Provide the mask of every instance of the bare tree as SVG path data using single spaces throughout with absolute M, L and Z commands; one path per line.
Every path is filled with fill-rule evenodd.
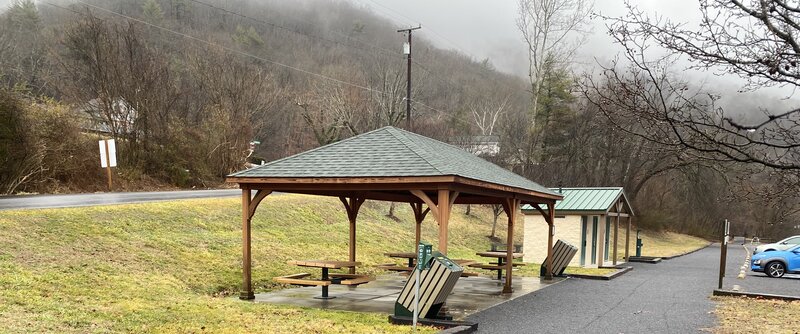
M 502 205 L 494 204 L 496 205 L 491 205 L 492 212 L 493 216 L 493 222 L 490 236 L 488 237 L 491 239 L 495 238 L 497 224 L 500 214 L 504 212 L 503 209 Z
M 528 73 L 531 97 L 530 105 L 531 129 L 536 129 L 536 122 L 539 105 L 538 101 L 543 80 L 549 62 L 551 67 L 568 64 L 580 45 L 580 40 L 593 8 L 593 2 L 589 0 L 519 0 L 518 13 L 516 24 L 522 35 L 527 47 L 528 59 L 529 64 Z M 560 64 L 555 66 L 551 63 Z
M 509 103 L 509 97 L 506 95 L 505 97 L 496 99 L 492 98 L 487 99 L 470 106 L 471 111 L 474 123 L 480 131 L 481 135 L 488 136 L 493 135 L 494 131 L 499 119 L 503 115 L 507 108 Z
M 752 90 L 767 86 L 800 86 L 800 69 L 797 65 L 800 45 L 796 38 L 800 33 L 800 7 L 782 0 L 745 1 L 701 0 L 700 5 L 702 20 L 699 31 L 660 17 L 652 18 L 629 4 L 629 13 L 623 18 L 608 18 L 609 34 L 625 48 L 624 59 L 632 65 L 625 70 L 614 65 L 604 71 L 607 77 L 625 89 L 623 77 L 649 83 L 648 92 L 654 107 L 634 114 L 645 125 L 636 134 L 658 143 L 680 147 L 706 159 L 758 164 L 778 169 L 800 170 L 800 108 L 780 111 L 762 111 L 762 120 L 749 125 L 735 120 L 716 105 L 717 96 L 699 91 L 694 87 L 664 75 L 671 61 L 679 57 L 686 57 L 693 61 L 691 67 L 695 69 L 720 71 L 742 77 L 749 82 L 744 88 Z M 666 57 L 660 55 L 650 60 L 645 54 L 651 44 L 665 48 L 668 52 Z

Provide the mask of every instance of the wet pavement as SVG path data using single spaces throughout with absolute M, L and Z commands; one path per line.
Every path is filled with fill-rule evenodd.
M 470 316 L 468 320 L 478 322 L 478 333 L 691 333 L 704 332 L 716 326 L 716 319 L 712 312 L 716 306 L 710 297 L 718 283 L 720 244 L 715 244 L 694 253 L 653 264 L 643 263 L 628 263 L 634 270 L 608 282 L 583 279 L 569 279 L 563 282 L 515 299 Z M 728 257 L 728 272 L 737 275 L 743 259 Z
M 55 195 L 38 195 L 4 196 L 0 197 L 0 210 L 21 209 L 56 208 L 135 203 L 183 199 L 206 198 L 226 197 L 241 196 L 241 189 L 222 189 L 220 190 L 199 190 L 177 191 L 147 192 L 122 192 L 79 194 Z
M 355 287 L 350 287 L 339 285 L 330 285 L 329 293 L 334 299 L 324 300 L 312 298 L 320 295 L 321 287 L 306 287 L 286 289 L 268 293 L 255 294 L 255 302 L 261 302 L 317 308 L 365 312 L 377 312 L 389 314 L 394 313 L 395 302 L 407 278 L 400 274 L 380 275 L 374 281 Z M 556 278 L 552 281 L 529 277 L 514 277 L 512 284 L 514 291 L 510 294 L 501 294 L 502 284 L 498 280 L 487 277 L 466 277 L 459 279 L 451 294 L 446 301 L 448 315 L 452 315 L 455 320 L 460 320 L 472 314 L 561 282 L 565 278 Z

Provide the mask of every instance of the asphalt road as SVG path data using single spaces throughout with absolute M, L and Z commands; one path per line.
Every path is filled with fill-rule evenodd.
M 119 204 L 183 199 L 206 198 L 241 196 L 241 189 L 223 189 L 221 190 L 164 191 L 160 192 L 130 192 L 108 193 L 77 194 L 61 195 L 40 195 L 6 196 L 0 197 L 0 210 L 73 207 Z
M 692 333 L 715 327 L 717 319 L 710 313 L 716 305 L 709 299 L 718 282 L 720 247 L 716 244 L 697 252 L 656 264 L 630 263 L 635 269 L 611 281 L 571 279 L 475 314 L 468 320 L 479 322 L 478 333 Z M 729 277 L 736 277 L 744 259 L 737 257 L 728 257 L 727 272 Z

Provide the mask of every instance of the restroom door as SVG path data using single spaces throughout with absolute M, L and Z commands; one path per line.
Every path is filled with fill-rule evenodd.
M 592 237 L 591 241 L 592 245 L 591 250 L 591 264 L 597 264 L 597 247 L 598 225 L 599 217 L 597 216 L 593 216 L 592 219 Z
M 587 216 L 581 216 L 581 229 L 580 236 L 581 234 L 580 255 L 580 266 L 584 266 L 585 265 L 585 261 L 587 241 L 586 233 L 587 231 Z

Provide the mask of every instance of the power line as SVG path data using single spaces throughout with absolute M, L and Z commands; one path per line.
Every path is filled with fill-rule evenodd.
M 164 31 L 178 35 L 187 39 L 218 48 L 240 55 L 256 59 L 282 67 L 322 79 L 332 81 L 344 85 L 383 95 L 389 95 L 385 92 L 358 84 L 338 79 L 313 72 L 259 56 L 212 42 L 190 35 L 142 20 L 82 1 L 76 0 L 76 2 L 92 8 L 142 24 Z M 83 13 L 47 2 L 43 2 L 54 7 L 67 10 L 77 14 Z M 435 111 L 442 112 L 437 109 L 420 102 L 411 100 L 411 102 L 415 103 Z
M 189 0 L 189 1 L 206 6 L 210 8 L 243 18 L 259 23 L 292 32 L 298 34 L 314 38 L 321 39 L 325 41 L 342 45 L 351 46 L 340 42 L 324 38 L 316 35 L 312 35 L 260 19 L 255 18 L 223 8 L 198 0 Z M 400 56 L 397 52 L 354 38 L 334 30 L 331 30 L 330 32 L 358 42 L 384 52 L 393 56 Z M 413 63 L 422 67 L 427 72 L 433 75 L 433 77 L 439 80 L 446 85 L 452 84 L 456 87 L 461 86 L 446 76 L 438 75 L 428 68 L 416 60 L 412 60 Z M 297 20 L 319 27 L 325 28 L 318 24 L 307 20 L 302 20 L 298 18 Z M 421 102 L 416 101 L 413 99 L 408 99 L 411 103 L 422 104 Z M 428 108 L 433 110 L 435 108 L 425 105 Z M 385 6 L 382 7 L 392 10 Z M 397 13 L 401 15 L 400 13 L 395 11 Z
M 473 59 L 479 59 L 467 51 L 466 51 L 457 44 L 448 38 L 432 29 L 426 25 L 426 30 L 438 36 L 444 40 L 450 43 L 458 51 L 468 56 Z M 375 0 L 369 0 L 369 1 L 394 13 L 404 18 L 413 22 L 420 22 L 400 12 L 387 6 L 380 3 Z M 512 90 L 520 90 L 525 93 L 529 93 L 527 90 L 516 87 L 511 87 L 508 83 L 499 81 L 493 78 L 489 78 L 494 82 Z M 481 68 L 480 71 L 483 72 L 487 72 L 492 73 L 487 69 Z M 485 73 L 480 73 L 474 72 L 480 74 L 487 74 Z
M 201 1 L 197 0 L 189 0 L 189 1 L 232 15 L 243 18 L 278 29 L 309 37 L 332 43 L 346 46 L 368 51 L 367 49 L 361 48 L 353 45 L 330 39 L 324 37 L 303 32 L 278 24 L 261 19 L 254 18 L 240 13 L 234 12 L 230 10 Z M 345 37 L 386 53 L 395 56 L 400 56 L 397 52 L 363 41 L 351 37 L 334 31 L 331 31 Z M 319 27 L 319 25 L 303 20 L 305 22 Z
M 394 13 L 408 20 L 409 20 L 409 22 L 417 24 L 417 25 L 421 25 L 421 23 L 403 14 L 402 13 L 382 4 L 374 0 L 369 0 L 369 1 Z

